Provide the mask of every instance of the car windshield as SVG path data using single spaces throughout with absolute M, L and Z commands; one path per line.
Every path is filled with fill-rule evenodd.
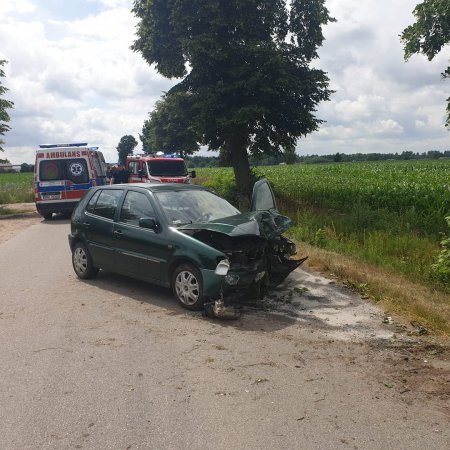
M 148 163 L 150 175 L 157 176 L 178 177 L 187 175 L 187 171 L 185 163 L 183 160 L 178 160 L 167 158 L 169 159 L 157 159 L 149 161 Z
M 178 226 L 195 222 L 204 222 L 235 215 L 241 212 L 225 200 L 221 198 L 209 191 L 192 189 L 192 190 L 165 191 L 155 193 L 155 196 L 159 202 L 170 224 Z

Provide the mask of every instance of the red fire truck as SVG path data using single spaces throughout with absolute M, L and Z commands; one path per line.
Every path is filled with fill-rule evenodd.
M 130 172 L 129 182 L 168 183 L 190 183 L 192 178 L 196 177 L 195 171 L 188 172 L 185 160 L 175 155 L 166 155 L 159 153 L 155 155 L 136 155 L 128 156 L 126 162 L 126 169 Z

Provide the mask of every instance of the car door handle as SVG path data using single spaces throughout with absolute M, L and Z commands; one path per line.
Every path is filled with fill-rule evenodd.
M 90 227 L 91 224 L 88 222 L 83 222 L 83 225 L 86 227 Z
M 117 237 L 121 237 L 123 233 L 122 230 L 116 230 L 112 233 Z

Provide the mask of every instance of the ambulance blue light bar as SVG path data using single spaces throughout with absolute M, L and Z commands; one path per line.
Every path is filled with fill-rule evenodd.
M 72 143 L 70 144 L 43 144 L 39 145 L 39 147 L 44 149 L 62 147 L 84 147 L 88 145 L 87 143 Z

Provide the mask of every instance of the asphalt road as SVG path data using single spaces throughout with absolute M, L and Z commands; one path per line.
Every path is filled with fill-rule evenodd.
M 167 290 L 101 271 L 97 278 L 88 282 L 77 280 L 73 272 L 67 238 L 69 222 L 55 220 L 34 225 L 0 245 L 0 443 L 1 449 L 265 449 L 449 449 L 448 390 L 434 392 L 445 383 L 445 367 L 436 359 L 432 374 L 438 381 L 431 392 L 423 387 L 429 378 L 414 379 L 430 367 L 421 354 L 417 359 L 406 346 L 392 347 L 393 329 L 374 328 L 352 312 L 353 322 L 340 323 L 333 313 L 344 307 L 331 306 L 332 284 L 325 286 L 325 296 L 307 297 L 296 305 L 301 314 L 281 308 L 244 308 L 242 316 L 238 321 L 213 321 L 180 308 Z M 292 283 L 325 283 L 300 271 L 292 277 L 288 286 L 289 302 L 282 295 L 276 299 L 286 306 L 292 303 Z M 371 309 L 366 316 L 381 324 L 379 314 Z M 360 309 L 361 301 L 350 296 L 349 304 Z M 338 305 L 344 292 L 335 287 Z

